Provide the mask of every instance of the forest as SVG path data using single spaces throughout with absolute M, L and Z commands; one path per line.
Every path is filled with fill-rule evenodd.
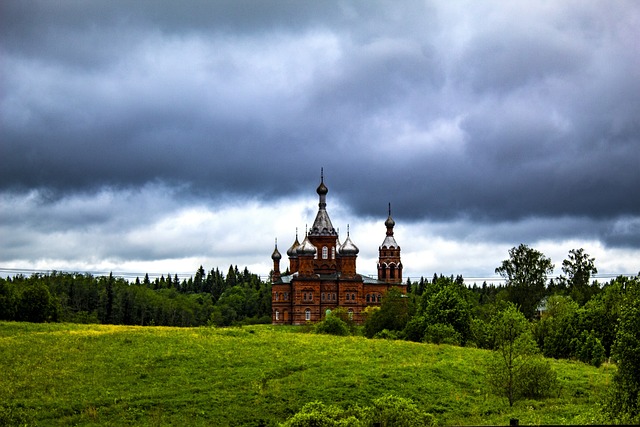
M 245 269 L 240 272 L 236 266 L 230 266 L 226 276 L 216 268 L 206 273 L 202 265 L 191 278 L 180 281 L 176 275 L 161 276 L 152 281 L 146 274 L 143 280 L 137 279 L 133 282 L 112 275 L 95 277 L 89 274 L 54 272 L 47 274 L 34 274 L 28 277 L 21 275 L 0 279 L 0 320 L 40 322 L 100 323 L 105 324 L 175 326 L 201 326 L 205 325 L 226 326 L 243 323 L 271 323 L 271 298 L 270 285 Z

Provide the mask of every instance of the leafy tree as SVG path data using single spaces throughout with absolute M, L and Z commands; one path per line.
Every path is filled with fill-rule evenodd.
M 16 315 L 18 302 L 19 298 L 17 294 L 15 285 L 8 280 L 0 279 L 0 320 L 14 320 Z
M 28 285 L 22 290 L 17 307 L 17 320 L 42 323 L 52 321 L 54 322 L 58 320 L 59 307 L 58 302 L 51 294 L 47 286 L 41 282 Z
M 582 362 L 590 364 L 599 368 L 605 359 L 605 350 L 600 340 L 595 335 L 593 331 L 588 332 L 583 330 L 578 338 L 574 338 L 571 343 L 571 347 L 574 349 L 575 355 Z
M 570 250 L 567 259 L 563 260 L 562 265 L 562 271 L 567 275 L 567 279 L 569 295 L 580 305 L 584 305 L 591 297 L 594 291 L 590 284 L 590 279 L 592 274 L 597 274 L 597 270 L 594 263 L 595 258 L 591 258 L 584 252 L 584 248 Z
M 608 405 L 608 409 L 616 421 L 626 423 L 640 423 L 640 275 L 626 282 L 625 294 L 620 312 L 620 316 L 616 339 L 612 351 L 612 355 L 617 364 L 618 368 L 613 378 L 613 390 L 611 399 Z
M 509 305 L 506 309 L 498 313 L 494 318 L 492 322 L 495 344 L 495 351 L 488 365 L 488 380 L 493 391 L 497 394 L 507 398 L 510 406 L 517 400 L 532 394 L 539 395 L 549 391 L 555 381 L 555 377 L 549 365 L 544 363 L 537 355 L 538 349 L 533 338 L 529 323 L 521 312 L 513 305 Z
M 616 333 L 618 325 L 618 320 L 620 316 L 620 308 L 622 304 L 624 289 L 627 285 L 630 279 L 626 277 L 620 276 L 606 284 L 599 293 L 595 294 L 584 306 L 581 311 L 581 320 L 584 330 L 590 331 L 594 331 L 596 336 L 601 342 L 605 350 L 605 357 L 611 356 L 611 349 L 616 338 Z
M 561 295 L 553 295 L 546 300 L 546 310 L 542 315 L 540 321 L 535 324 L 535 334 L 539 346 L 546 357 L 563 358 L 569 358 L 575 354 L 575 345 L 581 331 L 578 313 L 579 306 L 569 297 Z
M 455 333 L 449 337 L 454 340 L 450 343 L 457 342 L 464 345 L 469 337 L 470 331 L 471 315 L 470 292 L 464 285 L 447 278 L 439 278 L 433 288 L 435 292 L 423 295 L 423 308 L 422 312 L 426 320 L 429 325 L 449 325 Z M 446 329 L 439 328 L 444 332 Z
M 412 312 L 411 302 L 409 298 L 396 288 L 391 288 L 386 293 L 382 299 L 380 309 L 372 311 L 367 317 L 364 324 L 364 331 L 366 336 L 370 338 L 384 329 L 392 331 L 403 331 L 411 316 Z
M 531 248 L 524 244 L 520 245 L 509 250 L 509 259 L 502 262 L 501 266 L 495 269 L 496 273 L 505 278 L 510 300 L 520 309 L 527 319 L 533 319 L 536 313 L 536 309 L 544 295 L 547 275 L 553 272 L 554 266 L 549 258 L 545 257 L 541 252 Z

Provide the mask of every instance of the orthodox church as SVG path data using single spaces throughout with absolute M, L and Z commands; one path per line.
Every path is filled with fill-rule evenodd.
M 402 282 L 402 265 L 400 257 L 400 249 L 394 237 L 395 222 L 392 218 L 390 204 L 388 217 L 385 222 L 386 235 L 379 249 L 379 259 L 377 264 L 378 278 L 373 278 L 357 273 L 356 264 L 359 249 L 351 240 L 348 229 L 344 243 L 340 242 L 339 234 L 333 226 L 326 209 L 326 197 L 328 190 L 321 173 L 321 181 L 316 191 L 319 196 L 319 209 L 312 227 L 306 233 L 304 240 L 300 244 L 297 234 L 294 242 L 286 252 L 289 259 L 289 274 L 281 274 L 280 267 L 281 255 L 276 245 L 271 257 L 273 261 L 272 286 L 272 324 L 299 324 L 321 321 L 329 311 L 339 307 L 344 307 L 356 323 L 363 323 L 362 313 L 367 306 L 379 306 L 383 295 L 389 288 L 396 287 L 406 294 L 406 286 Z

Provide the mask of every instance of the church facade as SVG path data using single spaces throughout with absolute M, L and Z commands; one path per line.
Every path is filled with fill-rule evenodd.
M 391 287 L 397 287 L 401 292 L 406 293 L 406 286 L 402 282 L 402 266 L 399 247 L 394 237 L 395 221 L 392 219 L 390 205 L 388 217 L 385 222 L 386 234 L 379 248 L 379 257 L 377 265 L 377 279 L 357 273 L 356 264 L 359 248 L 352 242 L 348 231 L 344 242 L 340 242 L 339 234 L 333 226 L 326 209 L 326 196 L 328 191 L 321 173 L 321 182 L 316 191 L 319 196 L 319 208 L 313 225 L 300 244 L 297 234 L 294 242 L 286 253 L 289 261 L 288 274 L 281 274 L 280 269 L 281 254 L 276 246 L 272 254 L 273 267 L 272 280 L 272 323 L 298 325 L 317 322 L 323 319 L 329 311 L 342 306 L 356 323 L 363 323 L 363 312 L 367 306 L 379 306 L 383 296 Z

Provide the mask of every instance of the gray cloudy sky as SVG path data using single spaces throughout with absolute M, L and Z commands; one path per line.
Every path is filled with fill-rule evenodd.
M 225 269 L 232 263 L 266 276 L 275 237 L 283 252 L 315 217 L 320 168 L 324 166 L 330 216 L 343 235 L 349 223 L 353 242 L 360 247 L 359 271 L 374 273 L 378 245 L 383 241 L 388 202 L 392 202 L 397 239 L 402 248 L 406 275 L 459 274 L 478 278 L 491 277 L 510 248 L 524 242 L 548 255 L 556 265 L 556 274 L 570 249 L 582 247 L 594 257 L 601 273 L 638 273 L 640 266 L 640 5 L 635 1 L 400 1 L 68 1 L 8 0 L 0 4 L 0 268 L 167 273 L 191 273 L 200 266 Z

